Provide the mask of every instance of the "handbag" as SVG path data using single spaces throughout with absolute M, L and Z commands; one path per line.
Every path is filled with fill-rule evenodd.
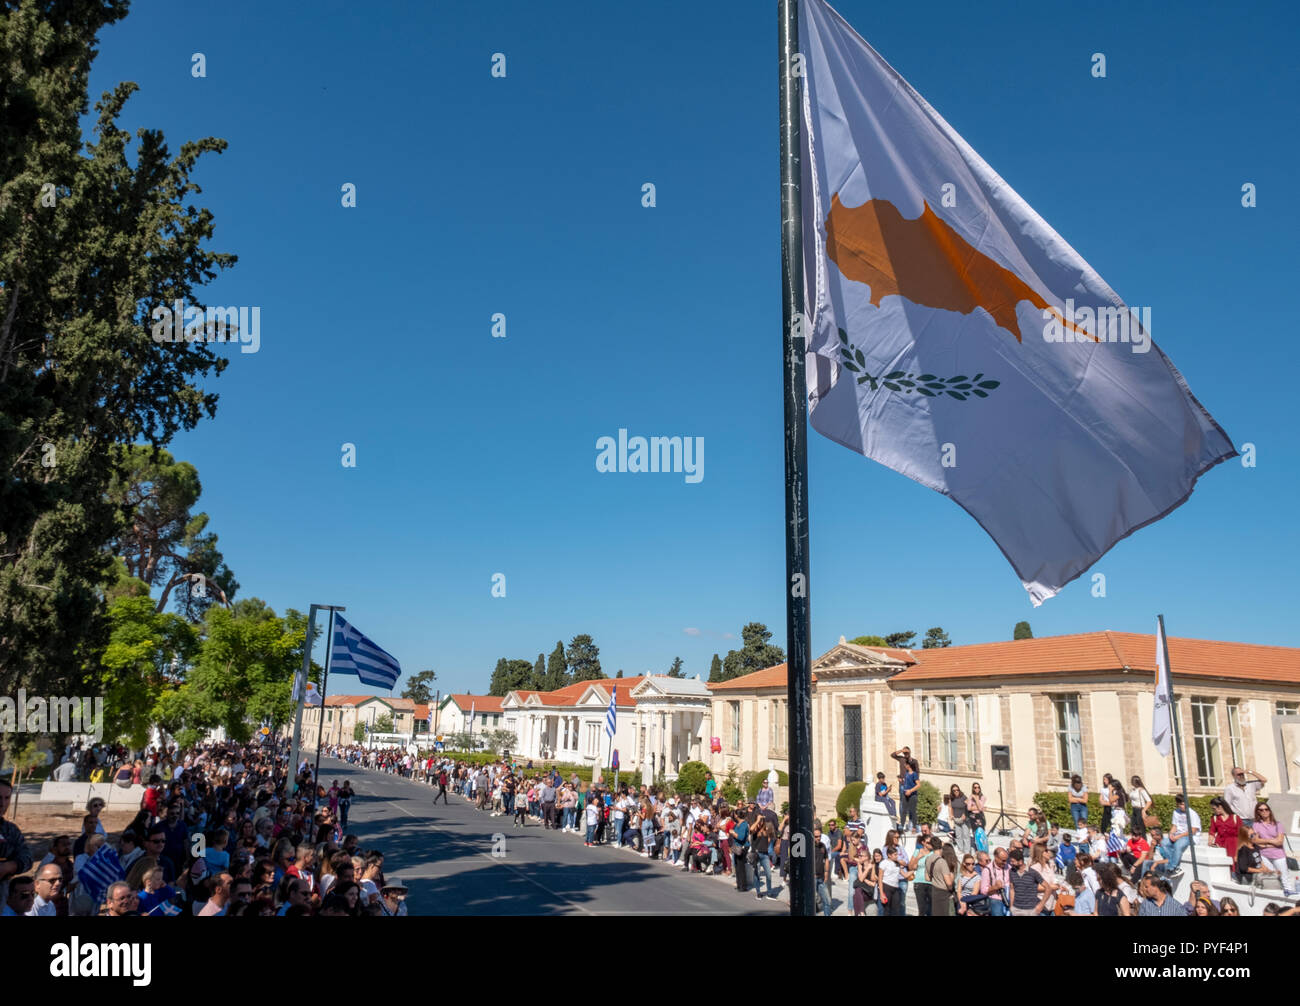
M 1285 859 L 1288 869 L 1293 872 L 1300 872 L 1300 862 L 1294 854 L 1289 841 L 1289 838 L 1284 832 L 1283 837 L 1284 841 Z
M 1146 829 L 1150 829 L 1159 827 L 1161 823 L 1159 818 L 1155 815 L 1143 813 L 1143 822 Z

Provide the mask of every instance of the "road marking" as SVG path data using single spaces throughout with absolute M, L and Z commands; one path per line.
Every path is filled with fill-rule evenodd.
M 552 897 L 570 906 L 576 911 L 593 916 L 600 914 L 587 908 L 552 890 L 517 868 L 503 862 L 498 857 L 470 848 L 474 854 L 481 856 L 495 865 L 501 866 L 542 890 Z M 411 812 L 404 807 L 389 800 L 385 800 L 389 805 L 414 818 L 431 823 L 428 819 Z M 466 847 L 470 845 L 468 839 L 449 835 L 443 831 L 443 838 Z

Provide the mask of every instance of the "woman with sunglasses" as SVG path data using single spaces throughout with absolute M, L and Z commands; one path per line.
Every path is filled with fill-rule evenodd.
M 957 915 L 977 915 L 981 906 L 987 903 L 987 894 L 981 894 L 982 877 L 973 854 L 967 853 L 962 858 L 957 879 Z
M 1240 916 L 1240 911 L 1234 900 L 1229 897 L 1225 897 L 1220 900 L 1219 911 L 1219 916 Z
M 298 877 L 291 875 L 286 875 L 281 881 L 276 894 L 276 900 L 279 906 L 276 915 L 285 916 L 291 908 L 298 909 L 294 914 L 306 914 L 308 905 L 306 885 Z
M 877 849 L 864 859 L 859 869 L 858 877 L 853 889 L 855 916 L 865 916 L 869 908 L 876 902 L 881 864 L 884 858 L 882 851 Z M 862 849 L 866 852 L 865 842 Z

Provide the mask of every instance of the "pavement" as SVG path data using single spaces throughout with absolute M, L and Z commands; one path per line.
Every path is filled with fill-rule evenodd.
M 602 846 L 587 848 L 579 835 L 546 829 L 535 822 L 522 829 L 513 827 L 510 819 L 478 811 L 462 798 L 449 792 L 447 804 L 432 805 L 435 788 L 390 774 L 375 772 L 332 759 L 322 758 L 321 780 L 350 778 L 357 795 L 352 802 L 348 831 L 358 834 L 362 847 L 376 847 L 385 853 L 385 875 L 408 885 L 408 912 L 413 915 L 789 915 L 785 892 L 778 890 L 779 900 L 757 900 L 752 893 L 737 892 L 733 879 L 692 874 L 633 853 Z

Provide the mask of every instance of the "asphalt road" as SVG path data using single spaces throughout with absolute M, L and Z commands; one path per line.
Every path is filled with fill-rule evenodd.
M 435 789 L 391 775 L 371 772 L 326 757 L 321 764 L 322 780 L 350 778 L 357 794 L 352 803 L 348 830 L 357 834 L 363 848 L 379 848 L 385 853 L 385 876 L 398 878 L 409 887 L 408 911 L 413 915 L 690 915 L 789 914 L 784 901 L 756 900 L 752 893 L 740 894 L 732 881 L 684 872 L 632 853 L 604 847 L 585 848 L 580 836 L 548 830 L 535 823 L 524 829 L 512 827 L 510 819 L 480 812 L 449 791 L 447 804 L 432 805 Z

